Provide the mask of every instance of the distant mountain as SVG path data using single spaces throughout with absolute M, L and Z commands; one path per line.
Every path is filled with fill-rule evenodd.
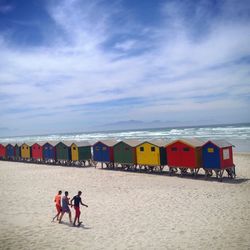
M 105 129 L 112 130 L 122 130 L 135 129 L 154 128 L 159 128 L 164 127 L 175 126 L 180 125 L 180 122 L 176 121 L 164 121 L 156 120 L 150 121 L 132 120 L 128 120 L 124 121 L 120 121 L 112 123 L 104 124 L 102 127 L 102 129 L 107 130 Z

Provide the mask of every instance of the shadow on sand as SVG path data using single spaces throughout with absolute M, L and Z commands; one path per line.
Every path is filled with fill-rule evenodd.
M 89 227 L 81 223 L 81 225 L 79 226 L 74 226 L 72 223 L 68 222 L 61 221 L 61 223 L 59 223 L 55 221 L 53 222 L 59 224 L 57 225 L 62 225 L 74 228 L 89 229 L 91 229 L 91 227 Z
M 230 184 L 240 184 L 246 182 L 247 182 L 250 180 L 249 178 L 245 178 L 237 177 L 237 175 L 235 179 L 230 178 L 226 176 L 223 176 L 222 180 L 220 180 L 214 176 L 209 177 L 205 177 L 204 174 L 201 173 L 196 176 L 193 175 L 189 173 L 182 175 L 177 173 L 175 174 L 170 174 L 170 172 L 165 170 L 161 171 L 163 172 L 158 172 L 142 170 L 126 170 L 119 168 L 98 168 L 99 170 L 110 171 L 116 171 L 126 173 L 144 174 L 148 175 L 167 176 L 170 178 L 173 177 L 189 179 L 196 180 L 200 180 L 212 182 L 220 182 Z

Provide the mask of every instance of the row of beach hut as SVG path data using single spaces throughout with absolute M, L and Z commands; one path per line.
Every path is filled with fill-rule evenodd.
M 43 161 L 45 162 L 58 161 L 59 163 L 63 163 L 71 161 L 82 161 L 84 162 L 89 160 L 92 158 L 91 151 L 91 145 L 87 142 L 74 142 L 67 141 L 63 142 L 51 142 L 19 143 L 13 143 L 15 144 L 7 143 L 9 144 L 0 143 L 0 158 L 10 160 L 30 160 L 39 162 Z
M 169 142 L 164 140 L 145 141 L 131 140 L 126 140 L 118 142 L 114 140 L 107 140 L 99 141 L 92 145 L 87 142 L 74 142 L 70 141 L 56 142 L 42 142 L 14 144 L 0 144 L 0 158 L 4 159 L 15 160 L 21 159 L 47 163 L 52 161 L 57 162 L 62 164 L 76 162 L 85 164 L 87 162 L 90 164 L 100 162 L 108 167 L 136 168 L 138 167 L 153 170 L 157 168 L 161 170 L 166 166 L 169 166 L 170 173 L 175 172 L 179 169 L 182 174 L 189 170 L 196 175 L 202 167 L 206 174 L 211 175 L 214 170 L 217 176 L 222 177 L 224 170 L 227 170 L 231 177 L 235 177 L 235 169 L 233 161 L 233 153 L 232 149 L 233 145 L 223 140 L 215 140 L 205 141 L 195 138 L 181 139 Z
M 114 141 L 100 141 L 93 145 L 93 160 L 99 162 L 106 162 L 107 166 L 117 166 L 120 164 L 129 168 L 131 166 L 137 166 L 151 169 L 158 168 L 162 170 L 164 166 L 168 165 L 170 172 L 176 171 L 177 167 L 182 173 L 186 173 L 189 169 L 192 173 L 197 174 L 202 167 L 205 170 L 206 174 L 211 175 L 213 169 L 219 177 L 222 177 L 225 168 L 232 178 L 235 176 L 235 166 L 233 162 L 233 151 L 232 149 L 233 145 L 223 140 L 216 140 L 204 142 L 203 140 L 192 138 L 187 139 L 181 139 L 169 142 L 162 140 L 146 141 L 142 142 L 131 140 L 118 142 Z

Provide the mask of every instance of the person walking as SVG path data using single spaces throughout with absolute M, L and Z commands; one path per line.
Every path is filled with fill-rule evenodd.
M 80 213 L 81 215 L 80 208 L 80 204 L 86 207 L 88 207 L 88 205 L 87 205 L 83 203 L 82 204 L 81 196 L 82 192 L 80 191 L 77 192 L 79 193 L 72 198 L 70 203 L 72 204 L 72 201 L 74 201 L 74 205 L 73 203 L 75 211 L 75 216 L 73 225 L 75 226 L 76 224 L 76 220 L 78 223 L 77 227 L 78 226 L 80 226 L 82 222 L 80 222 Z
M 62 210 L 61 203 L 61 196 L 62 192 L 63 191 L 59 190 L 57 195 L 55 196 L 54 200 L 56 207 L 57 213 L 53 218 L 52 223 L 55 219 L 56 217 L 58 221 L 59 220 L 59 216 Z
M 68 198 L 68 191 L 65 191 L 65 196 L 63 196 L 62 201 L 62 210 L 61 215 L 59 219 L 59 222 L 60 224 L 64 214 L 67 213 L 69 214 L 69 219 L 70 223 L 72 223 L 71 212 L 69 207 L 70 203 L 69 205 L 69 199 L 71 198 Z

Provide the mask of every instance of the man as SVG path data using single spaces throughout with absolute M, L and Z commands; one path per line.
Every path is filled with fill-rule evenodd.
M 60 224 L 64 214 L 67 213 L 69 214 L 69 219 L 70 223 L 72 223 L 71 214 L 71 212 L 69 207 L 70 203 L 69 205 L 69 199 L 71 198 L 68 198 L 68 191 L 65 191 L 65 196 L 63 196 L 62 201 L 62 210 L 61 215 L 59 219 L 59 222 Z
M 73 225 L 75 226 L 76 225 L 76 221 L 78 222 L 78 226 L 80 226 L 82 222 L 80 222 L 80 213 L 81 215 L 80 208 L 80 204 L 86 207 L 88 207 L 88 205 L 82 203 L 81 197 L 80 197 L 82 193 L 81 191 L 78 191 L 78 194 L 71 199 L 71 205 L 73 200 L 74 202 L 75 216 Z
M 63 191 L 59 190 L 57 195 L 55 196 L 54 201 L 56 205 L 57 214 L 54 216 L 52 221 L 54 221 L 54 220 L 56 217 L 58 221 L 59 220 L 59 216 L 61 212 L 62 209 L 61 204 L 61 196 L 62 192 Z

